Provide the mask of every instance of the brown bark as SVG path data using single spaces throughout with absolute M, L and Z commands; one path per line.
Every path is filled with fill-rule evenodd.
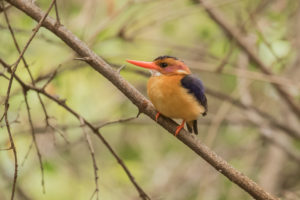
M 43 24 L 43 26 L 52 32 L 61 39 L 80 56 L 92 67 L 106 78 L 113 84 L 137 106 L 140 112 L 144 113 L 154 120 L 156 112 L 151 103 L 138 91 L 114 70 L 101 58 L 88 48 L 89 47 L 63 26 L 58 24 L 54 19 L 47 17 Z M 194 136 L 183 130 L 182 130 L 177 138 L 205 160 L 218 171 L 249 193 L 253 198 L 261 200 L 276 200 L 277 198 L 264 191 L 264 190 L 253 181 L 235 169 L 219 156 L 212 151 Z M 26 0 L 6 0 L 11 4 L 24 12 L 38 22 L 42 17 L 44 12 L 42 12 L 37 6 Z M 173 121 L 169 119 L 161 117 L 157 122 L 172 134 L 175 132 L 177 124 Z

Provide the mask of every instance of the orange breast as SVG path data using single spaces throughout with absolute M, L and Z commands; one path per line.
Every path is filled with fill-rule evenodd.
M 150 99 L 153 104 L 157 110 L 157 111 L 166 116 L 172 118 L 178 118 L 183 119 L 189 121 L 196 120 L 199 115 L 205 112 L 205 108 L 198 103 L 196 99 L 192 94 L 188 93 L 188 90 L 182 87 L 180 82 L 184 75 L 171 75 L 169 76 L 163 75 L 159 76 L 153 76 L 149 79 L 147 88 L 147 92 Z

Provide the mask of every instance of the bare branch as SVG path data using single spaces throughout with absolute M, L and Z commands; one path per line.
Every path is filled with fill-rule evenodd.
M 207 94 L 215 97 L 224 101 L 228 101 L 229 102 L 235 106 L 240 108 L 242 109 L 251 110 L 253 111 L 265 119 L 267 119 L 271 125 L 283 131 L 295 139 L 300 140 L 300 133 L 292 128 L 281 122 L 280 122 L 272 116 L 265 112 L 253 106 L 244 104 L 244 103 L 225 94 L 221 92 L 214 90 L 210 88 L 206 88 L 206 92 Z
M 133 117 L 131 117 L 123 119 L 115 120 L 116 121 L 111 121 L 101 124 L 98 126 L 95 127 L 98 129 L 99 129 L 109 125 L 118 123 L 122 123 L 126 122 L 131 121 L 137 118 L 137 116 Z
M 105 139 L 97 128 L 95 127 L 89 122 L 71 108 L 67 106 L 65 100 L 62 100 L 48 93 L 44 90 L 43 89 L 32 86 L 25 83 L 16 75 L 14 75 L 14 77 L 19 83 L 23 88 L 26 91 L 31 90 L 35 91 L 44 95 L 48 98 L 55 102 L 59 105 L 65 109 L 79 120 L 80 120 L 81 118 L 85 125 L 89 127 L 93 132 L 103 143 L 121 166 L 127 175 L 129 179 L 135 187 L 139 194 L 142 200 L 150 200 L 150 198 L 143 190 L 138 184 L 129 170 L 122 160 L 116 153 L 113 149 Z M 5 67 L 9 69 L 10 69 L 10 65 L 9 67 L 2 59 L 0 59 L 0 63 Z M 7 71 L 11 72 L 11 69 Z
M 270 142 L 277 146 L 285 152 L 288 156 L 294 160 L 299 164 L 300 164 L 300 157 L 299 153 L 297 154 L 294 150 L 293 151 L 291 147 L 287 145 L 283 142 L 278 140 L 277 137 L 273 137 L 273 135 L 265 133 L 266 132 L 262 132 L 264 138 L 265 138 Z
M 4 77 L 6 80 L 10 80 L 9 79 L 4 73 L 0 72 L 0 77 Z
M 11 147 L 7 147 L 9 148 L 4 148 L 0 149 L 0 151 L 4 151 L 11 150 L 13 148 Z
M 41 171 L 42 178 L 41 181 L 42 186 L 43 190 L 43 193 L 45 193 L 45 187 L 44 174 L 44 170 L 42 160 L 42 156 L 41 154 L 37 143 L 35 131 L 31 116 L 30 109 L 27 96 L 27 93 L 24 87 L 24 97 L 27 111 L 29 124 L 30 124 L 32 137 L 33 141 L 34 144 L 36 149 L 38 158 Z
M 58 69 L 59 70 L 61 66 L 60 64 L 50 75 L 50 76 L 47 81 L 42 88 L 43 89 L 45 89 L 48 85 L 55 77 L 57 73 Z
M 93 147 L 92 142 L 88 133 L 85 129 L 85 124 L 83 119 L 81 118 L 80 117 L 80 122 L 82 129 L 83 132 L 85 136 L 85 138 L 87 142 L 88 146 L 92 159 L 94 171 L 95 183 L 95 187 L 96 187 L 94 192 L 91 198 L 89 199 L 93 199 L 94 195 L 96 195 L 96 200 L 99 200 L 99 191 L 98 178 L 99 180 L 98 172 L 98 168 L 95 156 L 94 148 Z
M 74 58 L 74 60 L 87 61 L 85 62 L 90 61 L 93 59 L 91 58 L 87 56 L 88 57 L 82 57 Z
M 57 1 L 55 0 L 55 9 L 57 24 L 60 25 L 61 24 L 58 11 Z
M 14 157 L 14 176 L 12 188 L 11 199 L 12 200 L 14 199 L 15 192 L 16 188 L 16 184 L 18 175 L 18 167 L 17 152 L 13 137 L 11 132 L 10 125 L 8 119 L 9 100 L 10 96 L 11 88 L 13 81 L 14 75 L 17 69 L 17 66 L 16 66 L 12 69 L 11 73 L 11 77 L 10 77 L 7 91 L 6 95 L 5 104 L 5 108 L 4 113 L 0 120 L 1 122 L 3 118 L 4 117 L 9 137 L 11 147 L 10 148 L 12 149 Z M 6 10 L 7 9 L 3 9 L 6 21 L 8 17 L 7 16 Z M 4 8 L 4 4 L 1 0 L 2 6 Z
M 12 6 L 10 5 L 6 6 L 5 7 L 3 3 L 0 7 L 0 13 L 1 13 L 7 10 Z
M 135 104 L 139 109 L 139 110 L 155 120 L 156 111 L 147 99 L 125 80 L 102 59 L 87 47 L 87 45 L 82 42 L 74 35 L 63 26 L 57 27 L 55 25 L 55 20 L 49 17 L 48 16 L 43 25 L 59 37 L 75 51 L 76 51 L 79 56 L 92 58 L 88 62 L 93 68 L 104 76 L 109 80 Z M 177 138 L 179 139 L 204 159 L 209 163 L 217 170 L 246 191 L 255 198 L 261 200 L 275 200 L 276 198 L 265 191 L 253 181 L 232 167 L 224 160 L 212 151 L 195 137 L 184 130 L 183 129 Z M 38 7 L 28 1 L 16 0 L 7 0 L 7 1 L 33 18 L 33 19 L 38 20 L 42 17 L 43 13 Z M 171 133 L 173 134 L 177 126 L 175 122 L 166 118 L 162 117 L 158 119 L 158 123 Z M 55 99 L 57 98 L 52 99 L 53 97 L 48 95 L 48 97 L 57 102 L 78 118 L 78 114 L 65 105 Z M 92 125 L 86 122 L 89 127 L 95 132 L 97 132 Z M 44 91 L 31 87 L 33 89 L 46 95 Z M 104 142 L 103 138 L 101 134 L 96 134 Z M 110 148 L 110 147 L 107 143 L 107 147 Z M 144 199 L 148 199 L 145 196 Z
M 49 123 L 49 127 L 60 135 L 64 140 L 67 144 L 70 144 L 70 142 L 64 134 L 64 132 L 55 126 L 53 126 L 53 125 Z
M 55 0 L 54 0 L 34 30 L 34 31 L 26 44 L 24 48 L 21 53 L 12 28 L 9 21 L 6 11 L 6 9 L 4 9 L 4 15 L 10 32 L 13 38 L 14 43 L 16 47 L 20 54 L 19 57 L 15 63 L 13 69 L 12 68 L 11 79 L 10 77 L 5 103 L 5 110 L 4 114 L 6 123 L 6 126 L 8 131 L 12 149 L 14 153 L 15 163 L 15 169 L 14 180 L 12 190 L 11 200 L 13 200 L 16 186 L 17 176 L 17 170 L 18 166 L 17 159 L 17 155 L 16 150 L 11 133 L 7 115 L 8 114 L 9 104 L 9 99 L 11 87 L 13 81 L 14 75 L 17 69 L 19 63 L 21 59 L 22 59 L 26 67 L 26 62 L 23 56 L 42 24 L 44 20 L 45 20 L 51 9 Z M 43 168 L 41 163 L 41 159 L 38 148 L 36 145 L 37 149 L 42 172 L 42 181 L 43 191 L 44 189 L 44 177 Z M 25 99 L 28 110 L 28 114 L 30 117 L 29 108 L 26 96 L 26 91 L 24 91 Z M 4 7 L 4 4 L 2 0 L 2 7 Z M 43 106 L 44 107 L 43 103 L 41 102 Z M 31 78 L 33 80 L 32 75 Z M 39 96 L 40 102 L 41 100 Z M 34 133 L 34 131 L 31 132 Z
M 29 144 L 29 146 L 27 151 L 24 157 L 23 161 L 22 161 L 20 166 L 23 167 L 27 159 L 28 158 L 33 146 L 34 142 L 32 139 L 30 146 Z
M 254 48 L 245 40 L 237 29 L 236 29 L 227 21 L 225 16 L 215 8 L 212 8 L 212 7 L 208 1 L 204 0 L 199 0 L 199 1 L 202 5 L 211 18 L 222 28 L 224 32 L 226 32 L 229 37 L 233 38 L 236 42 L 249 56 L 249 57 L 256 65 L 262 72 L 268 75 L 272 75 L 273 73 L 272 72 L 266 64 L 262 62 L 262 61 L 258 56 L 253 50 Z M 289 92 L 281 86 L 277 84 L 272 84 L 279 94 L 279 95 L 287 104 L 292 112 L 294 112 L 296 116 L 300 119 L 300 109 L 299 105 L 295 102 L 293 98 Z
M 216 72 L 220 72 L 219 73 L 223 71 L 223 69 L 229 60 L 233 52 L 235 44 L 234 45 L 234 41 L 233 43 L 231 39 L 229 42 L 230 42 L 229 47 L 228 53 L 226 55 L 221 61 L 221 62 L 218 67 L 217 66 Z
M 127 65 L 122 65 L 121 67 L 117 69 L 117 72 L 120 73 L 122 69 L 123 70 L 126 66 Z
M 24 55 L 26 48 L 27 48 L 39 29 L 41 25 L 42 21 L 38 24 L 34 30 L 35 30 L 25 46 L 22 53 L 19 46 L 13 30 L 10 24 L 10 22 L 6 14 L 5 17 L 10 32 L 14 42 L 15 46 L 18 51 L 20 55 L 16 63 L 18 66 L 19 59 L 21 58 L 30 77 L 32 84 L 35 85 L 35 82 L 32 74 L 26 61 L 24 57 Z M 42 107 L 45 117 L 46 125 L 49 125 L 48 118 L 49 120 L 49 116 L 46 110 L 44 103 L 41 98 L 39 94 L 37 93 L 39 101 Z M 47 12 L 44 16 L 44 20 L 49 13 L 53 5 L 51 4 Z M 55 75 L 55 73 L 52 78 L 51 76 L 49 82 L 53 79 Z M 47 85 L 48 83 L 48 82 L 46 83 Z
M 30 44 L 33 39 L 39 30 L 42 25 L 44 21 L 47 17 L 53 6 L 55 2 L 55 0 L 52 0 L 52 2 L 47 10 L 43 15 L 39 21 L 39 22 L 35 28 L 32 30 L 34 30 L 31 36 L 25 45 L 25 46 L 21 52 L 18 59 L 17 60 L 14 64 L 14 66 L 18 66 L 19 63 Z

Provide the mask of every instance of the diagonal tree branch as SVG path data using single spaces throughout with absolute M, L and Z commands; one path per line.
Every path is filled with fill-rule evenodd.
M 140 112 L 144 113 L 154 120 L 156 112 L 152 105 L 143 95 L 124 79 L 114 70 L 103 59 L 98 56 L 84 43 L 67 29 L 63 26 L 56 26 L 56 21 L 48 16 L 42 25 L 51 31 L 60 38 L 81 57 L 90 58 L 85 60 L 89 65 L 108 79 L 113 84 L 137 106 Z M 178 137 L 178 139 L 199 155 L 218 171 L 245 190 L 253 197 L 260 200 L 275 200 L 278 199 L 265 191 L 253 181 L 230 165 L 218 155 L 212 151 L 194 136 L 183 130 L 182 130 Z M 28 1 L 24 0 L 6 0 L 11 4 L 24 12 L 35 20 L 38 21 L 44 15 L 40 8 Z M 163 118 L 159 118 L 158 123 L 171 133 L 174 133 L 177 125 L 173 120 L 161 117 Z M 97 135 L 101 137 L 101 134 Z
M 46 92 L 44 88 L 37 88 L 36 86 L 32 86 L 27 84 L 19 78 L 15 73 L 13 77 L 14 77 L 22 87 L 23 90 L 26 91 L 32 90 L 40 94 L 40 93 L 55 102 L 62 107 L 79 120 L 80 120 L 82 125 L 89 127 L 94 134 L 99 138 L 111 153 L 124 170 L 127 175 L 129 179 L 137 190 L 142 200 L 150 200 L 150 198 L 138 184 L 135 180 L 133 176 L 123 161 L 117 154 L 114 150 L 102 135 L 100 132 L 99 128 L 94 126 L 74 110 L 67 105 L 65 100 L 63 100 Z M 11 74 L 13 73 L 11 67 L 5 62 L 0 58 L 0 64 Z M 25 160 L 26 160 L 27 154 L 26 155 L 24 159 Z M 30 146 L 28 151 L 30 151 L 31 147 Z
M 102 135 L 97 127 L 94 126 L 74 110 L 66 104 L 66 101 L 59 98 L 48 93 L 42 88 L 37 88 L 36 86 L 32 86 L 27 84 L 23 81 L 20 78 L 20 77 L 15 74 L 14 73 L 14 77 L 22 87 L 22 89 L 26 91 L 31 90 L 35 91 L 35 92 L 43 94 L 45 96 L 55 102 L 62 107 L 79 120 L 81 121 L 81 124 L 86 126 L 90 128 L 93 133 L 99 138 L 111 153 L 124 170 L 130 180 L 137 190 L 142 200 L 150 200 L 150 198 L 143 190 L 138 184 L 129 170 L 122 160 Z M 7 69 L 10 74 L 12 74 L 12 71 L 10 66 L 0 58 L 0 63 L 3 67 Z

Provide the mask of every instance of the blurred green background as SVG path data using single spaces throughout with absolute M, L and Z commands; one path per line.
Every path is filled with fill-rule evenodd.
M 100 56 L 116 67 L 127 64 L 120 74 L 146 96 L 147 77 L 136 73 L 137 68 L 126 63 L 125 59 L 132 59 L 150 61 L 161 55 L 172 55 L 184 60 L 194 73 L 201 78 L 207 88 L 218 91 L 245 103 L 256 107 L 271 115 L 277 120 L 298 131 L 299 122 L 274 90 L 270 82 L 280 82 L 294 97 L 295 101 L 299 104 L 299 87 L 300 8 L 299 2 L 292 0 L 214 0 L 210 3 L 221 12 L 229 23 L 242 32 L 247 41 L 253 45 L 255 51 L 274 73 L 274 77 L 265 77 L 240 49 L 207 14 L 201 5 L 193 0 L 86 0 L 57 0 L 61 22 Z M 19 167 L 16 199 L 57 200 L 76 200 L 89 199 L 95 188 L 92 160 L 79 121 L 51 100 L 43 97 L 47 110 L 51 118 L 51 124 L 61 130 L 66 140 L 57 132 L 45 127 L 44 116 L 36 94 L 29 91 L 28 96 L 38 143 L 43 159 L 46 193 L 42 192 L 40 167 L 34 146 L 25 160 L 32 139 L 23 95 L 18 83 L 14 81 L 10 100 L 9 117 L 18 155 Z M 153 199 L 170 200 L 220 200 L 251 199 L 248 194 L 216 171 L 198 156 L 149 118 L 142 114 L 136 119 L 103 127 L 99 130 L 120 156 L 133 174 L 136 180 Z M 271 126 L 265 126 L 265 120 L 252 115 L 250 111 L 238 108 L 219 98 L 208 95 L 209 112 L 207 117 L 199 119 L 199 139 L 209 146 L 232 165 L 255 181 L 268 191 L 285 199 L 300 199 L 299 140 L 288 137 L 285 133 Z M 48 30 L 42 27 L 24 55 L 36 79 L 48 74 L 60 66 L 57 75 L 47 88 L 48 92 L 65 100 L 69 106 L 93 123 L 100 124 L 110 121 L 135 117 L 138 112 L 137 108 L 107 80 L 83 62 L 73 59 L 78 57 L 70 48 Z M 99 169 L 99 179 L 100 199 L 139 199 L 138 194 L 122 169 L 97 137 L 91 134 L 93 144 Z M 23 48 L 37 23 L 16 8 L 10 7 L 7 12 L 19 44 Z M 13 155 L 11 151 L 0 151 L 0 199 L 9 199 L 14 169 Z M 0 57 L 10 64 L 14 63 L 18 56 L 2 12 L 0 14 Z M 8 84 L 6 78 L 0 77 L 0 115 L 4 110 L 4 102 Z M 0 124 L 0 148 L 10 147 L 4 120 Z M 299 159 L 291 158 L 282 147 L 266 138 L 266 133 L 284 144 Z M 17 73 L 25 82 L 30 83 L 30 79 L 21 61 Z M 34 2 L 45 11 L 49 7 L 50 0 L 38 0 Z M 47 80 L 41 80 L 37 85 L 42 86 Z M 55 11 L 51 10 L 50 16 L 55 18 Z M 4 70 L 1 65 L 0 70 L 8 75 Z M 221 67 L 221 72 L 216 71 Z

